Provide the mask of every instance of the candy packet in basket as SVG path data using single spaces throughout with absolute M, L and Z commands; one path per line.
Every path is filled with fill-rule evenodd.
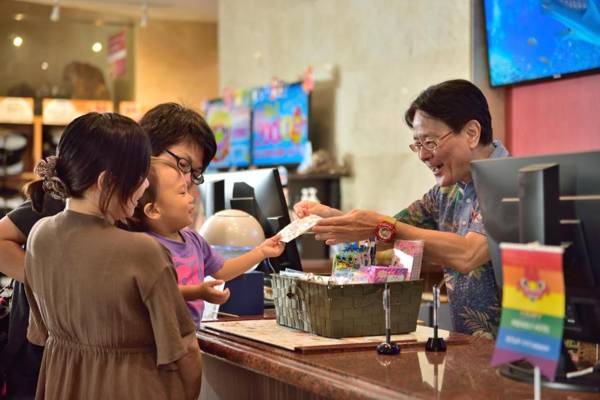
M 353 280 L 354 274 L 358 272 L 361 267 L 370 266 L 374 260 L 375 243 L 369 240 L 362 241 L 344 244 L 341 250 L 334 257 L 331 276 L 339 283 L 347 283 Z
M 392 261 L 392 265 L 395 266 L 408 269 L 408 280 L 415 280 L 419 279 L 420 275 L 423 253 L 424 245 L 424 241 L 420 240 L 396 240 L 394 244 L 394 253 Z

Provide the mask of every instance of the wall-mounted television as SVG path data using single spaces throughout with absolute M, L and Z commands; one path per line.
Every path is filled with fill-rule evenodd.
M 566 75 L 600 68 L 600 2 L 596 0 L 484 0 L 490 80 L 492 87 L 548 78 L 556 78 Z
M 253 164 L 260 166 L 289 165 L 298 164 L 302 162 L 308 140 L 309 100 L 309 93 L 305 92 L 302 83 L 295 83 L 284 85 L 278 93 L 275 93 L 270 85 L 253 90 L 252 148 L 252 154 Z
M 210 165 L 213 168 L 248 167 L 251 163 L 251 126 L 252 112 L 251 107 L 247 104 L 228 104 L 222 99 L 216 99 L 206 103 L 205 113 L 206 121 L 214 132 L 217 143 L 217 151 Z

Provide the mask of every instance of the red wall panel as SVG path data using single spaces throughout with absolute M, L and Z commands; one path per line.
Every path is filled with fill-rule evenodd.
M 507 88 L 506 101 L 506 141 L 511 154 L 515 156 L 595 150 L 600 149 L 600 74 L 596 74 Z

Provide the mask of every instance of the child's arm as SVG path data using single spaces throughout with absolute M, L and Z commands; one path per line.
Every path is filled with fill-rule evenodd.
M 279 235 L 273 237 L 266 240 L 260 245 L 254 249 L 238 257 L 226 260 L 222 268 L 213 275 L 214 278 L 227 281 L 241 275 L 253 266 L 266 258 L 272 257 L 276 257 L 282 254 L 285 247 L 285 243 L 281 242 Z
M 180 285 L 178 286 L 184 300 L 188 301 L 201 299 L 214 304 L 224 304 L 229 299 L 230 293 L 229 288 L 222 291 L 215 289 L 215 287 L 224 283 L 222 280 L 212 280 L 210 281 L 206 281 L 199 284 L 185 285 Z

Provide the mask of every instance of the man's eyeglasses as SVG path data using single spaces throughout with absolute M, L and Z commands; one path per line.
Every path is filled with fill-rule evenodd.
M 416 141 L 408 146 L 413 152 L 418 153 L 420 152 L 422 148 L 423 148 L 431 152 L 435 152 L 443 140 L 455 131 L 452 130 L 448 132 L 437 138 L 433 138 L 429 137 L 425 138 L 425 140 L 421 141 Z
M 186 158 L 181 157 L 168 150 L 164 150 L 175 159 L 177 163 L 178 169 L 184 174 L 190 173 L 192 183 L 199 185 L 203 183 L 204 179 L 203 174 L 201 169 L 196 169 L 192 168 L 192 164 L 190 160 Z

